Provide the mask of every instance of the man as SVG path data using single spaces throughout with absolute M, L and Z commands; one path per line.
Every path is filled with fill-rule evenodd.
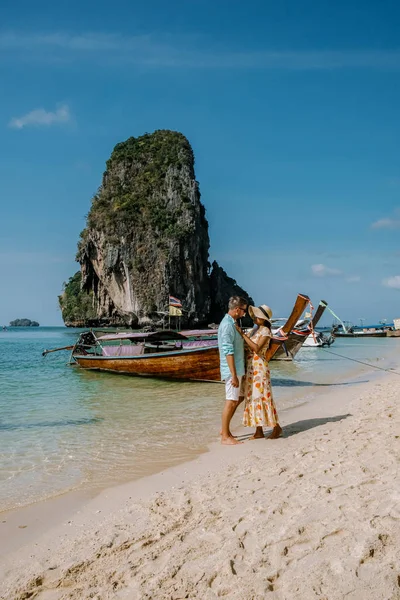
M 235 445 L 241 443 L 234 437 L 230 431 L 230 422 L 238 406 L 243 400 L 241 389 L 242 378 L 245 372 L 244 351 L 244 345 L 243 340 L 235 327 L 235 322 L 244 316 L 247 310 L 247 301 L 243 298 L 238 296 L 234 296 L 230 298 L 228 306 L 228 312 L 224 317 L 218 329 L 218 341 L 220 360 L 221 379 L 225 382 L 225 404 L 222 415 L 222 422 L 221 443 L 227 445 Z

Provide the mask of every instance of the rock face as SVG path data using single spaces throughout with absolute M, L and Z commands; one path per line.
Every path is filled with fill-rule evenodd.
M 230 278 L 215 260 L 212 265 L 212 269 L 210 277 L 210 293 L 211 299 L 210 316 L 210 320 L 216 323 L 220 322 L 227 310 L 228 301 L 231 296 L 240 296 L 246 299 L 249 305 L 254 305 L 254 302 L 252 298 L 248 296 L 247 292 L 240 287 L 234 279 Z M 251 321 L 246 324 L 250 325 Z
M 135 138 L 131 138 L 115 147 L 108 162 L 101 186 L 93 199 L 85 230 L 81 234 L 77 256 L 81 269 L 80 292 L 76 291 L 76 275 L 73 294 L 67 283 L 60 299 L 60 305 L 66 325 L 78 323 L 136 327 L 151 323 L 159 323 L 164 313 L 168 311 L 169 295 L 177 297 L 183 305 L 182 325 L 205 325 L 212 315 L 221 313 L 222 304 L 230 294 L 228 289 L 241 289 L 217 266 L 217 274 L 210 277 L 208 224 L 194 172 L 194 156 L 188 140 L 178 132 L 161 130 Z M 79 296 L 71 313 L 67 299 Z M 83 313 L 78 313 L 81 305 L 85 306 Z M 92 309 L 88 311 L 88 295 Z

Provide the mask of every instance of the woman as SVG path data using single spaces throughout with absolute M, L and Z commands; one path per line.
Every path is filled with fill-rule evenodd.
M 236 325 L 236 326 L 246 345 L 246 372 L 244 384 L 244 394 L 245 404 L 243 422 L 244 426 L 257 427 L 252 439 L 264 438 L 263 426 L 273 427 L 272 433 L 267 437 L 274 440 L 281 435 L 282 429 L 279 424 L 271 388 L 269 364 L 264 357 L 272 336 L 270 320 L 272 316 L 272 311 L 266 304 L 259 307 L 248 306 L 248 311 L 255 325 L 248 336 Z

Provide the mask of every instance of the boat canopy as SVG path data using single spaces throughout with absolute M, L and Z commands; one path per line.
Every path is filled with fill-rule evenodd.
M 187 340 L 186 336 L 178 332 L 167 330 L 161 330 L 154 332 L 135 332 L 137 333 L 129 332 L 113 333 L 102 335 L 96 338 L 99 341 L 107 341 L 128 340 L 136 342 L 146 341 L 157 342 L 170 341 L 183 340 Z
M 184 330 L 180 332 L 183 335 L 187 337 L 192 337 L 199 336 L 204 337 L 212 335 L 217 335 L 218 333 L 218 329 L 200 329 L 196 330 Z

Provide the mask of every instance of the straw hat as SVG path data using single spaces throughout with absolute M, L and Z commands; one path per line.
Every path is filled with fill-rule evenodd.
M 250 306 L 248 308 L 248 312 L 250 316 L 253 320 L 256 318 L 260 318 L 266 320 L 270 320 L 272 317 L 272 311 L 270 307 L 266 305 L 262 305 L 258 307 Z

